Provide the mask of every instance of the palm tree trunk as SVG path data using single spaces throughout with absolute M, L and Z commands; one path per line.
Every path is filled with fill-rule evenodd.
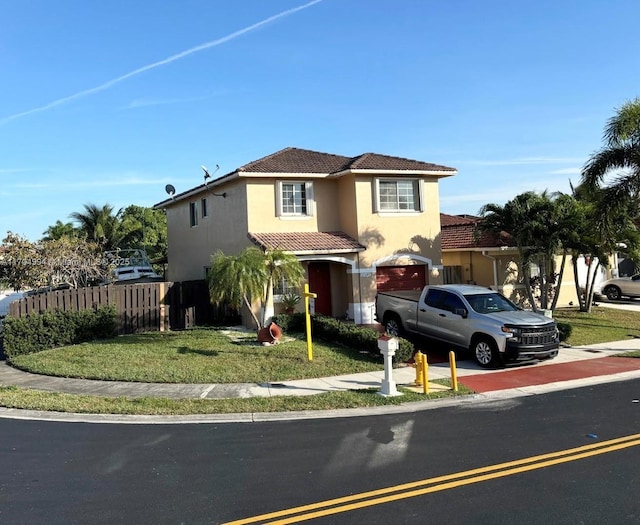
M 247 307 L 250 314 L 251 315 L 256 326 L 256 330 L 258 331 L 262 328 L 260 321 L 253 311 L 252 306 L 247 296 L 243 296 L 243 297 L 245 304 Z
M 563 253 L 562 260 L 559 273 L 557 277 L 557 284 L 553 299 L 551 306 L 551 310 L 555 310 L 560 294 L 563 277 L 567 256 L 567 250 L 565 249 Z

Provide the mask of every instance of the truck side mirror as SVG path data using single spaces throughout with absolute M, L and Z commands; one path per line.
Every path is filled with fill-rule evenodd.
M 459 315 L 464 318 L 467 318 L 468 312 L 465 308 L 457 308 L 453 310 L 455 314 Z

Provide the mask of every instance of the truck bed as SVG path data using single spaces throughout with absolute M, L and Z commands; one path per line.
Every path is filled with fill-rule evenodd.
M 422 292 L 421 290 L 396 290 L 398 291 L 378 292 L 379 295 L 384 295 L 392 297 L 396 297 L 402 299 L 410 300 L 415 302 L 419 302 L 418 301 Z

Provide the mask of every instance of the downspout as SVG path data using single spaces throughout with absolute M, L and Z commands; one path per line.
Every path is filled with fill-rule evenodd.
M 363 316 L 362 293 L 362 285 L 361 270 L 360 263 L 361 265 L 360 256 L 360 252 L 357 252 L 358 276 L 358 292 L 359 298 L 358 296 L 359 304 L 359 324 L 362 325 L 363 323 Z M 354 322 L 355 320 L 355 310 L 354 312 Z
M 498 286 L 497 265 L 496 258 L 492 256 L 488 255 L 487 251 L 485 249 L 481 252 L 483 256 L 491 260 L 492 260 L 494 283 L 495 291 L 499 291 Z

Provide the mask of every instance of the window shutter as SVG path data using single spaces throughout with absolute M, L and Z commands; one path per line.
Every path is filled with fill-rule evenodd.
M 305 182 L 305 191 L 307 202 L 307 216 L 314 216 L 314 211 L 315 203 L 313 191 L 313 182 Z
M 277 181 L 275 191 L 276 217 L 280 217 L 282 214 L 282 183 L 281 181 Z
M 425 203 L 425 202 L 424 179 L 418 179 L 418 192 L 419 206 L 418 208 L 420 212 L 424 212 L 426 208 Z
M 372 190 L 373 194 L 373 213 L 378 213 L 379 209 L 379 180 L 380 179 L 377 178 L 373 179 L 373 186 Z

